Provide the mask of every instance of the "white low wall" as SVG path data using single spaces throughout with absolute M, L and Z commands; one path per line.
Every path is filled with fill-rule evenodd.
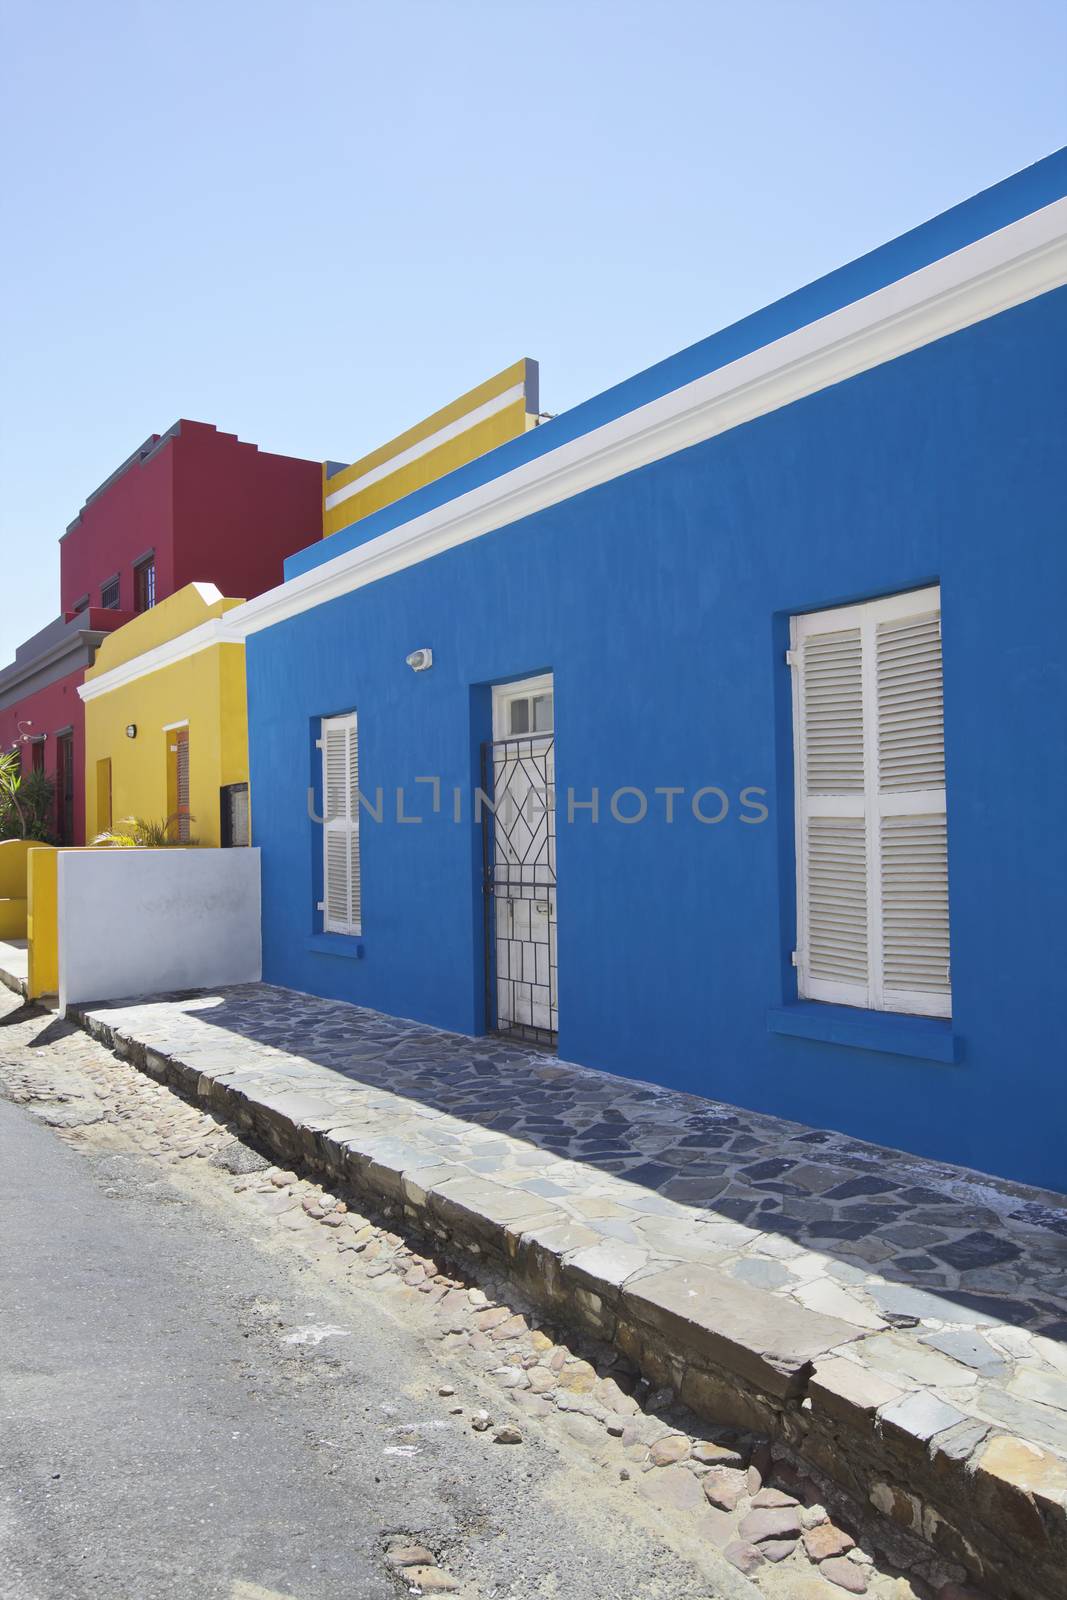
M 260 858 L 259 848 L 121 849 L 58 852 L 58 962 L 60 1011 L 73 1003 L 259 980 L 261 975 Z

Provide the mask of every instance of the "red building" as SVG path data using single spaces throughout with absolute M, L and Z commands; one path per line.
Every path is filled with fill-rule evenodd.
M 321 537 L 322 486 L 321 463 L 267 453 L 207 424 L 181 420 L 161 435 L 151 435 L 88 499 L 61 539 L 60 616 L 18 648 L 14 661 L 0 672 L 0 749 L 21 748 L 24 772 L 41 767 L 56 783 L 56 833 L 62 843 L 84 843 L 84 751 L 82 705 L 77 690 L 103 636 L 191 581 L 214 582 L 224 594 L 249 598 L 281 582 L 285 557 Z

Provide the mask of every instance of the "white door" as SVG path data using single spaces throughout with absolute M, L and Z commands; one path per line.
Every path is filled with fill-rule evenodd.
M 557 1042 L 556 867 L 554 735 L 554 694 L 551 674 L 494 688 L 493 707 L 494 734 L 489 771 L 494 811 L 490 822 L 488 902 L 493 1020 L 496 1031 L 546 1045 Z

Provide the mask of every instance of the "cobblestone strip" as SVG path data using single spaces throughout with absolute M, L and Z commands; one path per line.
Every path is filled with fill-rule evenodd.
M 441 1419 L 467 1425 L 492 1447 L 520 1447 L 548 1425 L 561 1426 L 593 1463 L 617 1479 L 619 1494 L 636 1494 L 697 1547 L 718 1553 L 737 1570 L 736 1590 L 725 1581 L 720 1559 L 708 1564 L 708 1576 L 718 1600 L 744 1600 L 755 1588 L 770 1600 L 831 1600 L 842 1591 L 885 1600 L 983 1600 L 964 1586 L 964 1570 L 894 1523 L 864 1496 L 853 1496 L 784 1443 L 750 1428 L 699 1419 L 671 1386 L 656 1387 L 621 1350 L 544 1315 L 485 1257 L 472 1263 L 429 1253 L 425 1240 L 410 1232 L 402 1199 L 371 1207 L 354 1192 L 307 1177 L 306 1166 L 274 1166 L 225 1118 L 186 1099 L 67 1027 L 43 1018 L 36 1023 L 33 1056 L 0 1051 L 0 1090 L 31 1109 L 75 1146 L 105 1130 L 144 1156 L 183 1171 L 200 1165 L 231 1175 L 232 1204 L 258 1233 L 266 1228 L 280 1246 L 392 1300 L 404 1318 L 418 1317 L 437 1336 L 451 1381 L 439 1384 L 436 1399 Z M 461 1552 L 435 1551 L 413 1530 L 385 1542 L 383 1561 L 410 1593 L 466 1593 Z M 396 1423 L 394 1450 L 417 1452 L 420 1427 L 440 1425 L 432 1418 Z M 329 1330 L 305 1329 L 288 1338 L 328 1336 Z M 456 1374 L 464 1369 L 472 1376 L 457 1392 Z
M 615 1345 L 657 1389 L 671 1388 L 694 1412 L 774 1437 L 988 1584 L 1020 1596 L 1058 1596 L 1067 1547 L 1067 1379 L 1062 1350 L 1065 1215 L 1053 1199 L 831 1135 L 404 1022 L 262 985 L 87 1011 L 84 1025 L 147 1068 L 235 1117 L 287 1161 L 299 1157 L 376 1200 L 402 1205 L 408 1224 L 445 1247 L 489 1260 L 545 1311 Z M 957 1263 L 937 1273 L 908 1259 L 919 1226 L 939 1237 L 929 1248 Z M 747 1222 L 731 1214 L 729 1190 L 739 1181 L 764 1198 L 743 1200 Z M 697 1201 L 716 1165 L 715 1197 L 701 1209 Z M 801 1203 L 793 1188 L 821 1196 Z

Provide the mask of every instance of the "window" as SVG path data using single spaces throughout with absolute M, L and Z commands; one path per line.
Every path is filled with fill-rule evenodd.
M 223 847 L 241 847 L 250 845 L 249 789 L 247 782 L 223 786 L 220 791 L 220 842 Z
M 155 606 L 155 571 L 154 556 L 150 556 L 139 562 L 134 569 L 134 606 L 137 613 L 143 612 Z
M 935 587 L 847 608 L 794 617 L 792 624 L 797 813 L 798 934 L 796 958 L 800 997 L 883 1010 L 943 1016 L 951 1015 L 940 598 Z
M 101 606 L 105 609 L 120 609 L 120 578 L 116 576 L 107 581 L 101 588 Z
M 509 694 L 506 689 L 497 690 L 498 703 L 504 714 L 504 727 L 498 737 L 520 737 L 535 734 L 550 734 L 553 729 L 553 693 L 550 677 L 543 680 L 536 680 L 536 689 L 531 685 L 524 686 L 516 694 Z
M 44 737 L 32 739 L 31 746 L 31 771 L 43 773 L 45 769 L 45 741 Z
M 361 897 L 358 784 L 358 744 L 356 715 L 350 714 L 322 719 L 319 746 L 322 752 L 323 840 L 323 898 L 318 907 L 324 913 L 324 931 L 357 935 L 361 933 Z

